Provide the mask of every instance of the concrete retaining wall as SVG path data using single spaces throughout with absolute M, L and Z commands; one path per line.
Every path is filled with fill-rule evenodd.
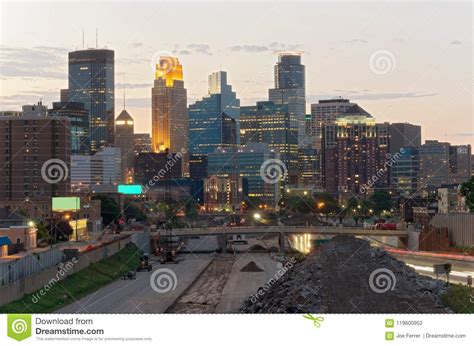
M 37 273 L 33 275 L 22 278 L 0 288 L 0 306 L 21 298 L 26 294 L 32 293 L 45 287 L 52 279 L 56 279 L 60 268 L 57 265 Z M 58 279 L 62 280 L 79 271 L 86 268 L 92 263 L 94 263 L 111 256 L 124 248 L 127 243 L 134 242 L 132 236 L 130 236 L 114 242 L 100 248 L 98 248 L 88 252 L 82 253 L 78 256 L 77 263 L 72 266 L 70 270 L 63 270 L 64 275 Z M 143 242 L 145 238 L 138 236 L 140 240 L 136 247 L 144 247 Z

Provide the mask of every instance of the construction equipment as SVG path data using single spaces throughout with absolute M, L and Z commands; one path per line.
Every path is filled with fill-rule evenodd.
M 146 271 L 150 272 L 152 269 L 152 264 L 150 263 L 148 254 L 143 254 L 145 255 L 141 256 L 139 265 L 137 269 L 138 272 L 142 271 Z
M 130 271 L 127 273 L 122 275 L 122 280 L 128 280 L 126 279 L 135 280 L 136 278 L 136 272 L 134 271 Z

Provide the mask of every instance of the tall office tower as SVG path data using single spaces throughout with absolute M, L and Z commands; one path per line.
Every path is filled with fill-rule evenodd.
M 152 150 L 156 153 L 161 153 L 167 150 L 171 153 L 181 153 L 188 150 L 188 122 L 187 99 L 187 92 L 184 87 L 182 66 L 177 57 L 160 57 L 160 61 L 156 66 L 156 74 L 153 88 L 152 89 Z M 189 167 L 188 156 L 186 153 L 181 161 L 183 176 L 189 176 Z
M 69 98 L 69 89 L 60 89 L 60 102 L 68 102 Z
M 135 133 L 134 136 L 134 141 L 133 139 L 135 155 L 138 155 L 139 153 L 150 152 L 152 151 L 152 144 L 150 134 L 146 133 Z
M 170 153 L 166 152 L 154 153 L 141 153 L 136 157 L 135 164 L 135 182 L 144 186 L 151 187 L 156 185 L 157 181 L 162 180 L 178 179 L 182 177 L 181 164 L 181 158 L 178 154 Z
M 219 147 L 225 147 L 236 146 L 239 142 L 240 104 L 240 100 L 236 97 L 236 93 L 232 91 L 232 87 L 227 84 L 227 73 L 222 71 L 212 73 L 209 77 L 209 84 L 208 95 L 201 100 L 189 106 L 189 150 L 190 154 L 202 155 L 208 154 Z
M 124 109 L 115 120 L 116 127 L 115 140 L 115 147 L 120 148 L 122 157 L 121 158 L 121 173 L 122 179 L 125 184 L 133 183 L 134 171 L 135 150 L 134 145 L 134 121 L 130 114 Z
M 421 147 L 421 126 L 408 123 L 392 123 L 389 128 L 390 138 L 390 152 L 393 156 L 398 152 L 400 152 L 400 149 L 406 147 Z
M 394 162 L 391 168 L 390 172 L 391 186 L 400 194 L 406 197 L 410 198 L 417 194 L 418 184 L 418 176 L 420 168 L 420 159 L 419 152 L 417 147 L 402 147 L 397 150 L 398 153 L 394 157 Z
M 298 143 L 297 139 L 298 125 L 296 115 L 288 110 L 289 106 L 266 101 L 264 102 L 257 102 L 256 106 L 249 106 L 241 107 L 241 128 L 240 132 L 242 145 L 247 145 L 250 143 L 267 143 L 270 149 L 278 152 L 288 171 L 287 182 L 291 184 L 297 184 L 298 178 Z
M 121 160 L 122 156 L 120 148 L 110 147 L 104 147 L 99 150 L 95 155 L 102 160 L 103 171 L 102 174 L 102 180 L 104 184 L 117 184 L 121 183 L 122 179 L 121 174 Z
M 242 181 L 242 193 L 246 204 L 250 204 L 254 207 L 262 203 L 275 207 L 280 199 L 280 183 L 267 183 L 261 176 L 260 170 L 264 162 L 270 160 L 279 159 L 279 155 L 275 151 L 270 149 L 268 144 L 260 143 L 250 143 L 237 150 L 234 148 L 221 148 L 208 155 L 208 176 L 209 178 L 214 176 L 228 178 L 227 182 L 231 185 L 230 190 L 236 192 L 238 191 L 231 186 L 238 186 L 240 178 Z
M 89 113 L 84 107 L 84 103 L 74 102 L 53 102 L 53 108 L 48 111 L 49 115 L 67 117 L 70 119 L 71 127 L 71 155 L 88 155 L 90 150 L 89 139 Z
M 305 66 L 301 64 L 301 53 L 286 52 L 279 54 L 277 63 L 274 68 L 274 76 L 275 88 L 269 90 L 269 100 L 279 105 L 288 105 L 288 111 L 297 117 L 298 129 L 297 138 L 299 147 L 309 144 L 305 135 L 305 116 L 306 112 L 305 85 Z
M 298 151 L 299 180 L 299 183 L 303 185 L 312 187 L 321 188 L 320 173 L 321 172 L 320 165 L 320 151 L 316 149 L 310 148 L 299 148 Z
M 340 99 L 319 100 L 317 104 L 311 104 L 311 115 L 306 122 L 306 134 L 310 139 L 312 147 L 320 150 L 322 147 L 322 130 L 324 125 L 334 123 L 336 120 L 337 116 L 345 112 L 356 104 L 351 102 L 347 99 L 338 98 Z
M 48 115 L 48 111 L 47 106 L 43 105 L 41 100 L 35 105 L 23 105 L 22 108 L 22 115 L 27 116 L 46 116 Z
M 96 153 L 100 148 L 114 145 L 115 117 L 114 104 L 115 100 L 114 73 L 114 51 L 106 49 L 88 49 L 75 51 L 69 53 L 69 72 L 68 101 L 83 103 L 89 114 L 89 120 L 90 128 L 89 132 L 90 144 L 90 153 Z
M 438 187 L 449 182 L 449 152 L 450 144 L 446 142 L 439 142 L 436 140 L 426 140 L 424 144 L 420 146 L 419 150 L 420 160 L 420 172 L 418 180 L 418 188 L 427 191 L 431 187 Z
M 449 183 L 454 184 L 459 184 L 468 181 L 471 176 L 471 145 L 458 145 L 456 146 L 450 146 L 449 153 L 450 176 Z
M 96 185 L 104 183 L 104 170 L 102 157 L 97 155 L 71 155 L 71 191 L 74 193 L 89 193 Z
M 375 119 L 357 104 L 336 118 L 335 124 L 326 124 L 323 128 L 323 183 L 327 191 L 332 193 L 339 192 L 366 193 L 369 189 L 386 188 L 389 184 L 389 173 L 385 165 L 388 158 L 388 150 L 389 138 L 388 123 L 376 124 Z M 378 178 L 373 179 L 374 175 Z
M 55 196 L 67 196 L 70 192 L 70 180 L 69 173 L 71 146 L 70 148 L 71 136 L 70 123 L 69 118 L 53 116 L 24 116 L 0 117 L 0 132 L 3 136 L 2 140 L 5 145 L 0 152 L 0 182 L 0 201 L 23 200 L 27 198 L 35 201 L 42 200 L 49 200 Z

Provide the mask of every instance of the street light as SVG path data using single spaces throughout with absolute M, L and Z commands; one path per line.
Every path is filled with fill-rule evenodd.
M 261 218 L 261 214 L 259 213 L 255 213 L 254 212 L 253 217 L 255 220 L 260 220 Z
M 35 225 L 34 221 L 30 220 L 28 223 L 28 227 L 34 227 Z

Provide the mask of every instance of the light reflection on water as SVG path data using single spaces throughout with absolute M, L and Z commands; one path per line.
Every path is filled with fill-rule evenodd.
M 293 248 L 294 248 L 300 252 L 305 253 L 309 253 L 311 250 L 312 245 L 311 240 L 311 235 L 309 234 L 304 234 L 300 235 L 293 235 L 291 238 L 291 244 Z

